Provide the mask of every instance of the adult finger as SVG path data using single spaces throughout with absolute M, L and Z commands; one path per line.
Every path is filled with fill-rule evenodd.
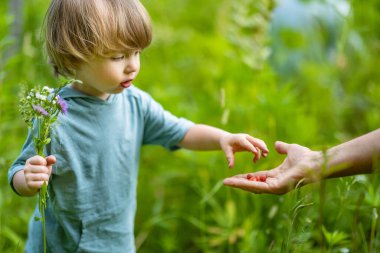
M 247 179 L 248 177 L 257 176 L 267 176 L 267 175 L 270 171 L 263 170 L 263 171 L 252 172 L 243 174 L 238 174 L 227 178 L 240 179 Z
M 264 193 L 268 192 L 268 186 L 265 182 L 255 181 L 250 181 L 246 179 L 240 178 L 230 177 L 223 180 L 224 185 L 240 189 L 258 194 L 260 193 Z
M 289 149 L 291 145 L 291 144 L 286 143 L 281 141 L 276 141 L 275 143 L 275 147 L 276 151 L 280 154 L 287 154 Z

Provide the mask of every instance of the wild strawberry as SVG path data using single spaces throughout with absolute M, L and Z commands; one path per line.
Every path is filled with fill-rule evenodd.
M 259 177 L 259 181 L 264 182 L 266 181 L 266 176 L 263 175 Z
M 248 180 L 253 181 L 264 182 L 266 181 L 266 177 L 265 175 L 259 176 L 254 176 L 251 174 L 247 174 L 246 177 Z

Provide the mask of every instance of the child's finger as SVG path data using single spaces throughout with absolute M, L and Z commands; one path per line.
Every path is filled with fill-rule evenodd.
M 252 146 L 252 150 L 255 150 L 251 152 L 254 154 L 253 162 L 255 163 L 260 159 L 261 155 L 261 150 L 257 147 L 253 146 L 249 141 L 249 146 L 250 144 Z
M 266 154 L 270 152 L 269 151 L 264 141 L 261 140 L 253 137 L 249 135 L 247 135 L 247 140 L 255 146 L 260 148 L 260 150 L 264 153 L 262 154 Z
M 53 166 L 56 162 L 56 160 L 55 156 L 51 155 L 47 157 L 46 157 L 48 172 L 49 175 L 51 175 L 52 169 L 52 164 Z
M 225 154 L 225 155 L 227 159 L 229 168 L 232 168 L 234 165 L 234 154 L 232 149 L 233 148 L 229 146 L 224 150 Z
M 34 156 L 30 158 L 26 161 L 26 164 L 37 165 L 46 165 L 47 163 L 46 159 L 40 156 Z
M 38 165 L 29 165 L 27 166 L 26 166 L 24 170 L 26 171 L 24 172 L 28 174 L 30 173 L 34 174 L 43 173 L 48 174 L 49 170 L 46 166 Z
M 257 151 L 256 160 L 255 162 L 257 162 L 257 160 L 259 160 L 261 156 L 261 150 L 257 147 L 255 147 Z
M 31 181 L 28 183 L 28 187 L 34 189 L 38 190 L 39 189 L 42 187 L 44 182 L 46 182 L 47 185 L 48 181 Z
M 46 166 L 50 166 L 56 163 L 56 157 L 52 155 L 51 155 L 47 157 L 46 158 L 46 164 L 47 162 Z
M 26 177 L 29 183 L 30 182 L 39 182 L 48 181 L 49 179 L 49 175 L 45 173 L 39 173 L 37 174 L 30 174 L 26 175 Z
M 25 176 L 25 180 L 29 188 L 33 188 L 40 189 L 43 183 L 44 182 L 48 183 L 49 177 L 50 176 L 46 173 L 26 173 Z
M 255 146 L 249 141 L 245 138 L 242 141 L 241 145 L 244 149 L 248 150 L 253 153 L 254 153 L 256 157 L 258 154 L 258 152 Z

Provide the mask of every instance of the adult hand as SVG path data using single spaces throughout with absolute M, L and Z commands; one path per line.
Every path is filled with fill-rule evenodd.
M 242 174 L 231 177 L 224 180 L 225 185 L 241 189 L 255 193 L 260 193 L 283 194 L 288 192 L 298 185 L 301 185 L 309 183 L 318 179 L 319 170 L 321 162 L 323 159 L 321 152 L 313 151 L 306 147 L 295 144 L 289 144 L 278 140 L 275 144 L 276 151 L 281 154 L 287 154 L 287 156 L 281 165 L 271 170 L 255 172 L 255 173 Z

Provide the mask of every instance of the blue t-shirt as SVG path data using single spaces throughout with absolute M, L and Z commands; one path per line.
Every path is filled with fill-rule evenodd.
M 68 102 L 69 106 L 68 113 L 59 117 L 51 132 L 51 142 L 46 149 L 46 153 L 56 156 L 58 162 L 54 165 L 48 188 L 49 192 L 48 205 L 46 212 L 47 243 L 49 252 L 108 252 L 119 253 L 135 252 L 134 241 L 134 219 L 136 207 L 136 191 L 139 159 L 141 146 L 145 144 L 154 144 L 161 145 L 169 149 L 175 149 L 193 123 L 185 119 L 176 117 L 166 111 L 146 93 L 133 86 L 116 95 L 112 95 L 105 101 L 98 98 L 86 95 L 68 86 L 62 89 L 60 96 Z M 25 252 L 39 253 L 43 251 L 42 223 L 32 218 L 29 224 L 29 234 Z M 10 184 L 15 173 L 23 168 L 27 159 L 36 154 L 30 132 L 20 155 L 10 168 L 8 178 Z M 39 216 L 37 206 L 34 215 Z

